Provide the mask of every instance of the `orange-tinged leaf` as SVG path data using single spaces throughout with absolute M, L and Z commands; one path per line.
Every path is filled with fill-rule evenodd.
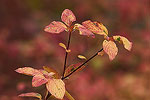
M 86 61 L 86 57 L 82 55 L 78 55 L 78 58 L 83 59 L 85 59 Z
M 34 76 L 40 74 L 41 74 L 38 70 L 30 67 L 26 67 L 22 68 L 19 68 L 15 70 L 16 72 L 27 75 Z
M 54 96 L 59 99 L 63 99 L 65 92 L 65 86 L 64 82 L 60 79 L 49 79 L 47 84 L 46 85 L 48 91 Z
M 76 63 L 78 64 L 72 64 L 66 68 L 68 69 L 65 70 L 65 72 L 64 76 L 67 76 L 68 75 L 75 70 L 82 64 L 80 63 Z M 75 72 L 75 73 L 83 69 L 84 68 L 86 67 L 84 66 L 82 66 L 82 67 Z
M 73 23 L 72 22 L 76 21 L 76 18 L 72 11 L 68 9 L 65 9 L 62 13 L 61 18 L 64 23 L 69 26 Z
M 32 92 L 30 93 L 24 93 L 19 95 L 19 97 L 35 97 L 40 99 L 41 100 L 42 100 L 42 98 L 41 94 Z
M 101 33 L 96 33 L 98 34 L 108 36 L 108 31 L 106 27 L 101 23 L 99 22 L 94 22 L 95 25 L 99 28 L 103 30 L 103 32 Z
M 96 34 L 103 35 L 105 36 L 108 35 L 107 32 L 108 32 L 106 28 L 103 24 L 97 22 L 93 22 L 89 20 L 82 22 L 83 26 L 85 27 L 92 32 Z M 105 32 L 106 31 L 106 34 Z
M 48 80 L 42 75 L 35 75 L 32 80 L 32 86 L 34 87 L 38 87 L 48 82 Z
M 74 27 L 75 29 L 79 30 L 79 34 L 81 35 L 85 35 L 95 37 L 95 35 L 89 30 L 82 25 L 78 24 L 75 24 Z
M 59 47 L 60 46 L 66 50 L 66 52 L 71 52 L 71 50 L 67 50 L 66 45 L 62 43 L 59 43 Z
M 104 51 L 102 49 L 102 51 L 98 53 L 98 55 L 103 56 L 104 55 Z
M 66 29 L 67 29 L 66 25 L 61 22 L 57 21 L 55 21 L 51 22 L 48 26 L 46 26 L 44 30 L 45 32 L 54 33 L 58 33 L 62 32 Z
M 113 41 L 109 41 L 105 40 L 103 42 L 103 47 L 104 51 L 108 54 L 110 60 L 113 60 L 117 54 L 118 53 L 118 49 L 116 45 Z
M 125 48 L 126 49 L 130 51 L 131 51 L 132 46 L 132 42 L 131 42 L 126 38 L 122 36 L 118 36 L 120 35 L 116 36 L 113 36 L 113 39 L 116 41 L 120 42 L 120 40 L 123 44 Z
M 54 78 L 58 78 L 56 79 L 60 78 L 60 77 L 59 73 L 55 70 L 49 67 L 45 66 L 43 66 L 43 69 L 49 73 L 54 72 L 55 74 L 54 73 Z

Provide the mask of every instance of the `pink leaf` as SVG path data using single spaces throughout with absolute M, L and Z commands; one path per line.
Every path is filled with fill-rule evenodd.
M 24 93 L 19 95 L 19 97 L 35 97 L 40 99 L 41 100 L 42 100 L 42 98 L 41 94 L 32 92 L 30 93 Z
M 32 85 L 33 87 L 37 87 L 42 85 L 46 83 L 47 82 L 49 81 L 42 75 L 37 75 L 33 77 L 32 81 Z
M 82 35 L 92 36 L 94 39 L 95 35 L 93 33 L 82 25 L 78 24 L 75 24 L 75 29 L 79 30 L 79 34 Z
M 47 84 L 46 85 L 48 91 L 54 96 L 59 99 L 63 99 L 65 92 L 65 86 L 64 82 L 60 79 L 49 79 Z
M 103 42 L 103 47 L 104 51 L 108 54 L 110 60 L 113 60 L 117 54 L 118 52 L 118 48 L 117 48 L 115 43 L 113 41 L 109 41 L 105 40 Z
M 30 67 L 26 67 L 22 68 L 19 68 L 15 70 L 16 72 L 27 75 L 34 76 L 40 74 L 41 74 L 38 70 Z
M 69 26 L 73 23 L 72 22 L 76 21 L 76 18 L 72 11 L 68 9 L 65 9 L 62 13 L 61 18 L 64 23 Z
M 51 22 L 48 26 L 45 27 L 44 31 L 51 33 L 58 33 L 62 32 L 66 29 L 67 29 L 66 25 L 61 22 L 57 21 L 55 21 Z

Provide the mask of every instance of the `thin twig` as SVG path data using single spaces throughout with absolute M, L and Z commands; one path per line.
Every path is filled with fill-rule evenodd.
M 63 69 L 62 79 L 64 77 L 66 66 L 68 54 L 68 53 L 67 51 L 65 55 L 64 66 L 64 71 Z M 68 50 L 69 48 L 71 37 L 71 33 L 73 32 L 69 31 L 69 37 L 66 49 Z
M 77 68 L 69 74 L 61 79 L 63 80 L 68 77 L 70 76 L 76 71 L 80 68 L 87 63 L 96 56 L 97 56 L 99 52 L 100 52 L 104 49 L 102 48 L 91 57 L 82 64 Z

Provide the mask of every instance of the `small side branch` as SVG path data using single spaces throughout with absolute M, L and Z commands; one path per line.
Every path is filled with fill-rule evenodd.
M 102 48 L 91 57 L 82 64 L 76 69 L 66 76 L 61 79 L 63 80 L 68 77 L 70 76 L 80 68 L 91 60 L 96 56 L 99 55 L 97 54 L 103 50 L 103 48 Z

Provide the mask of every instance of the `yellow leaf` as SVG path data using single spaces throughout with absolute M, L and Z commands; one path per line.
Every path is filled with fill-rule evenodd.
M 71 50 L 67 50 L 66 45 L 62 43 L 59 43 L 59 47 L 60 46 L 66 50 L 66 52 L 71 52 Z
M 85 59 L 86 61 L 86 57 L 82 55 L 78 55 L 78 58 L 83 59 Z
M 104 51 L 108 54 L 110 60 L 113 60 L 117 54 L 118 53 L 118 49 L 116 45 L 113 41 L 109 41 L 105 40 L 103 42 L 103 47 Z
M 32 92 L 30 93 L 24 93 L 19 95 L 19 97 L 35 97 L 40 99 L 41 100 L 42 100 L 42 98 L 41 94 Z
M 131 51 L 132 46 L 132 42 L 131 42 L 126 38 L 122 36 L 118 36 L 120 35 L 116 36 L 113 36 L 113 38 L 115 41 L 122 42 L 125 48 L 126 49 L 130 51 Z
M 104 51 L 102 49 L 102 51 L 98 53 L 98 55 L 103 56 L 104 55 Z
M 65 86 L 64 82 L 60 79 L 49 79 L 47 84 L 46 85 L 48 91 L 54 96 L 59 99 L 63 99 L 65 92 Z
M 76 100 L 68 93 L 70 92 L 66 91 L 65 94 L 66 97 L 70 100 Z

